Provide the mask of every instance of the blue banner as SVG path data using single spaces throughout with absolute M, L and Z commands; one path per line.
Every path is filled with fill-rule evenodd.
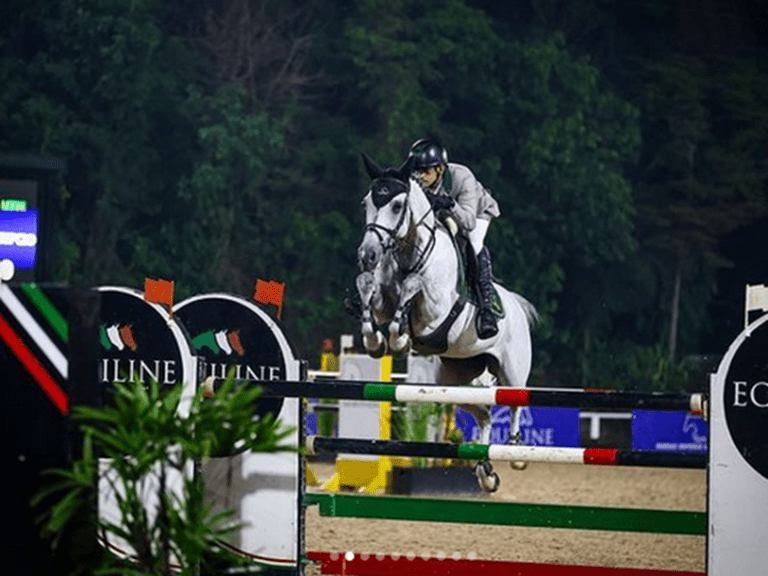
M 707 424 L 702 418 L 681 412 L 633 410 L 632 415 L 632 450 L 639 450 L 673 452 L 683 452 L 706 453 L 707 449 L 708 428 Z
M 535 407 L 522 407 L 520 411 L 520 429 L 522 442 L 526 445 L 568 447 L 580 447 L 580 410 L 573 408 Z M 491 411 L 492 417 L 492 424 L 490 436 L 490 444 L 507 444 L 510 438 L 511 422 L 510 424 L 511 410 L 509 406 L 494 406 Z M 468 412 L 461 409 L 456 409 L 456 425 L 462 432 L 465 442 L 480 441 L 480 430 L 475 418 Z
M 315 436 L 318 434 L 317 417 L 317 413 L 313 411 L 308 411 L 305 415 L 305 434 L 308 436 Z M 313 399 L 310 399 L 310 403 L 314 404 Z

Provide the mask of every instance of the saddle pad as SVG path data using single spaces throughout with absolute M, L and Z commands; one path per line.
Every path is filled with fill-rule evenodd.
M 494 286 L 494 295 L 492 309 L 493 314 L 499 319 L 504 318 L 505 314 L 505 311 L 503 307 L 503 304 L 499 295 L 498 290 Z

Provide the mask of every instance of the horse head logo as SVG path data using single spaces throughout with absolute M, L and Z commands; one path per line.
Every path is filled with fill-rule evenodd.
M 216 331 L 210 330 L 200 334 L 192 339 L 193 346 L 198 350 L 202 350 L 203 348 L 207 348 L 215 354 L 224 354 L 228 355 L 236 354 L 242 357 L 245 353 L 239 335 L 239 331 L 232 331 L 222 330 Z
M 102 347 L 107 350 L 115 349 L 122 351 L 128 349 L 134 352 L 139 348 L 131 325 L 127 324 L 114 324 L 109 326 L 103 325 L 100 326 L 100 339 Z

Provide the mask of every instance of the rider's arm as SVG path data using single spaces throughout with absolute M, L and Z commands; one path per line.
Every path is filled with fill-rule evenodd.
M 470 231 L 475 228 L 478 209 L 478 203 L 483 191 L 482 185 L 476 179 L 469 169 L 460 165 L 451 165 L 452 185 L 449 194 L 455 199 L 455 205 L 449 212 L 463 230 Z

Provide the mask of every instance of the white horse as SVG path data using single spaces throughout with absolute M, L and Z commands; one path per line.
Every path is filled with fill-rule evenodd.
M 380 169 L 367 155 L 362 160 L 373 183 L 363 201 L 366 221 L 363 237 L 358 249 L 358 261 L 361 271 L 356 281 L 362 309 L 361 328 L 365 348 L 371 356 L 380 357 L 390 350 L 397 354 L 407 353 L 411 346 L 419 353 L 438 355 L 441 360 L 436 379 L 438 385 L 456 385 L 470 383 L 487 369 L 502 386 L 523 388 L 530 374 L 532 351 L 530 329 L 538 317 L 534 306 L 523 297 L 494 283 L 500 304 L 497 336 L 480 341 L 475 326 L 476 306 L 467 294 L 462 258 L 451 233 L 436 216 L 421 186 L 411 177 L 412 159 L 397 168 Z M 477 464 L 475 469 L 480 485 L 488 491 L 497 490 L 499 479 L 488 461 Z M 467 407 L 476 417 L 481 429 L 481 443 L 489 444 L 491 424 L 490 408 Z M 511 422 L 511 442 L 519 442 L 519 411 L 513 408 Z

